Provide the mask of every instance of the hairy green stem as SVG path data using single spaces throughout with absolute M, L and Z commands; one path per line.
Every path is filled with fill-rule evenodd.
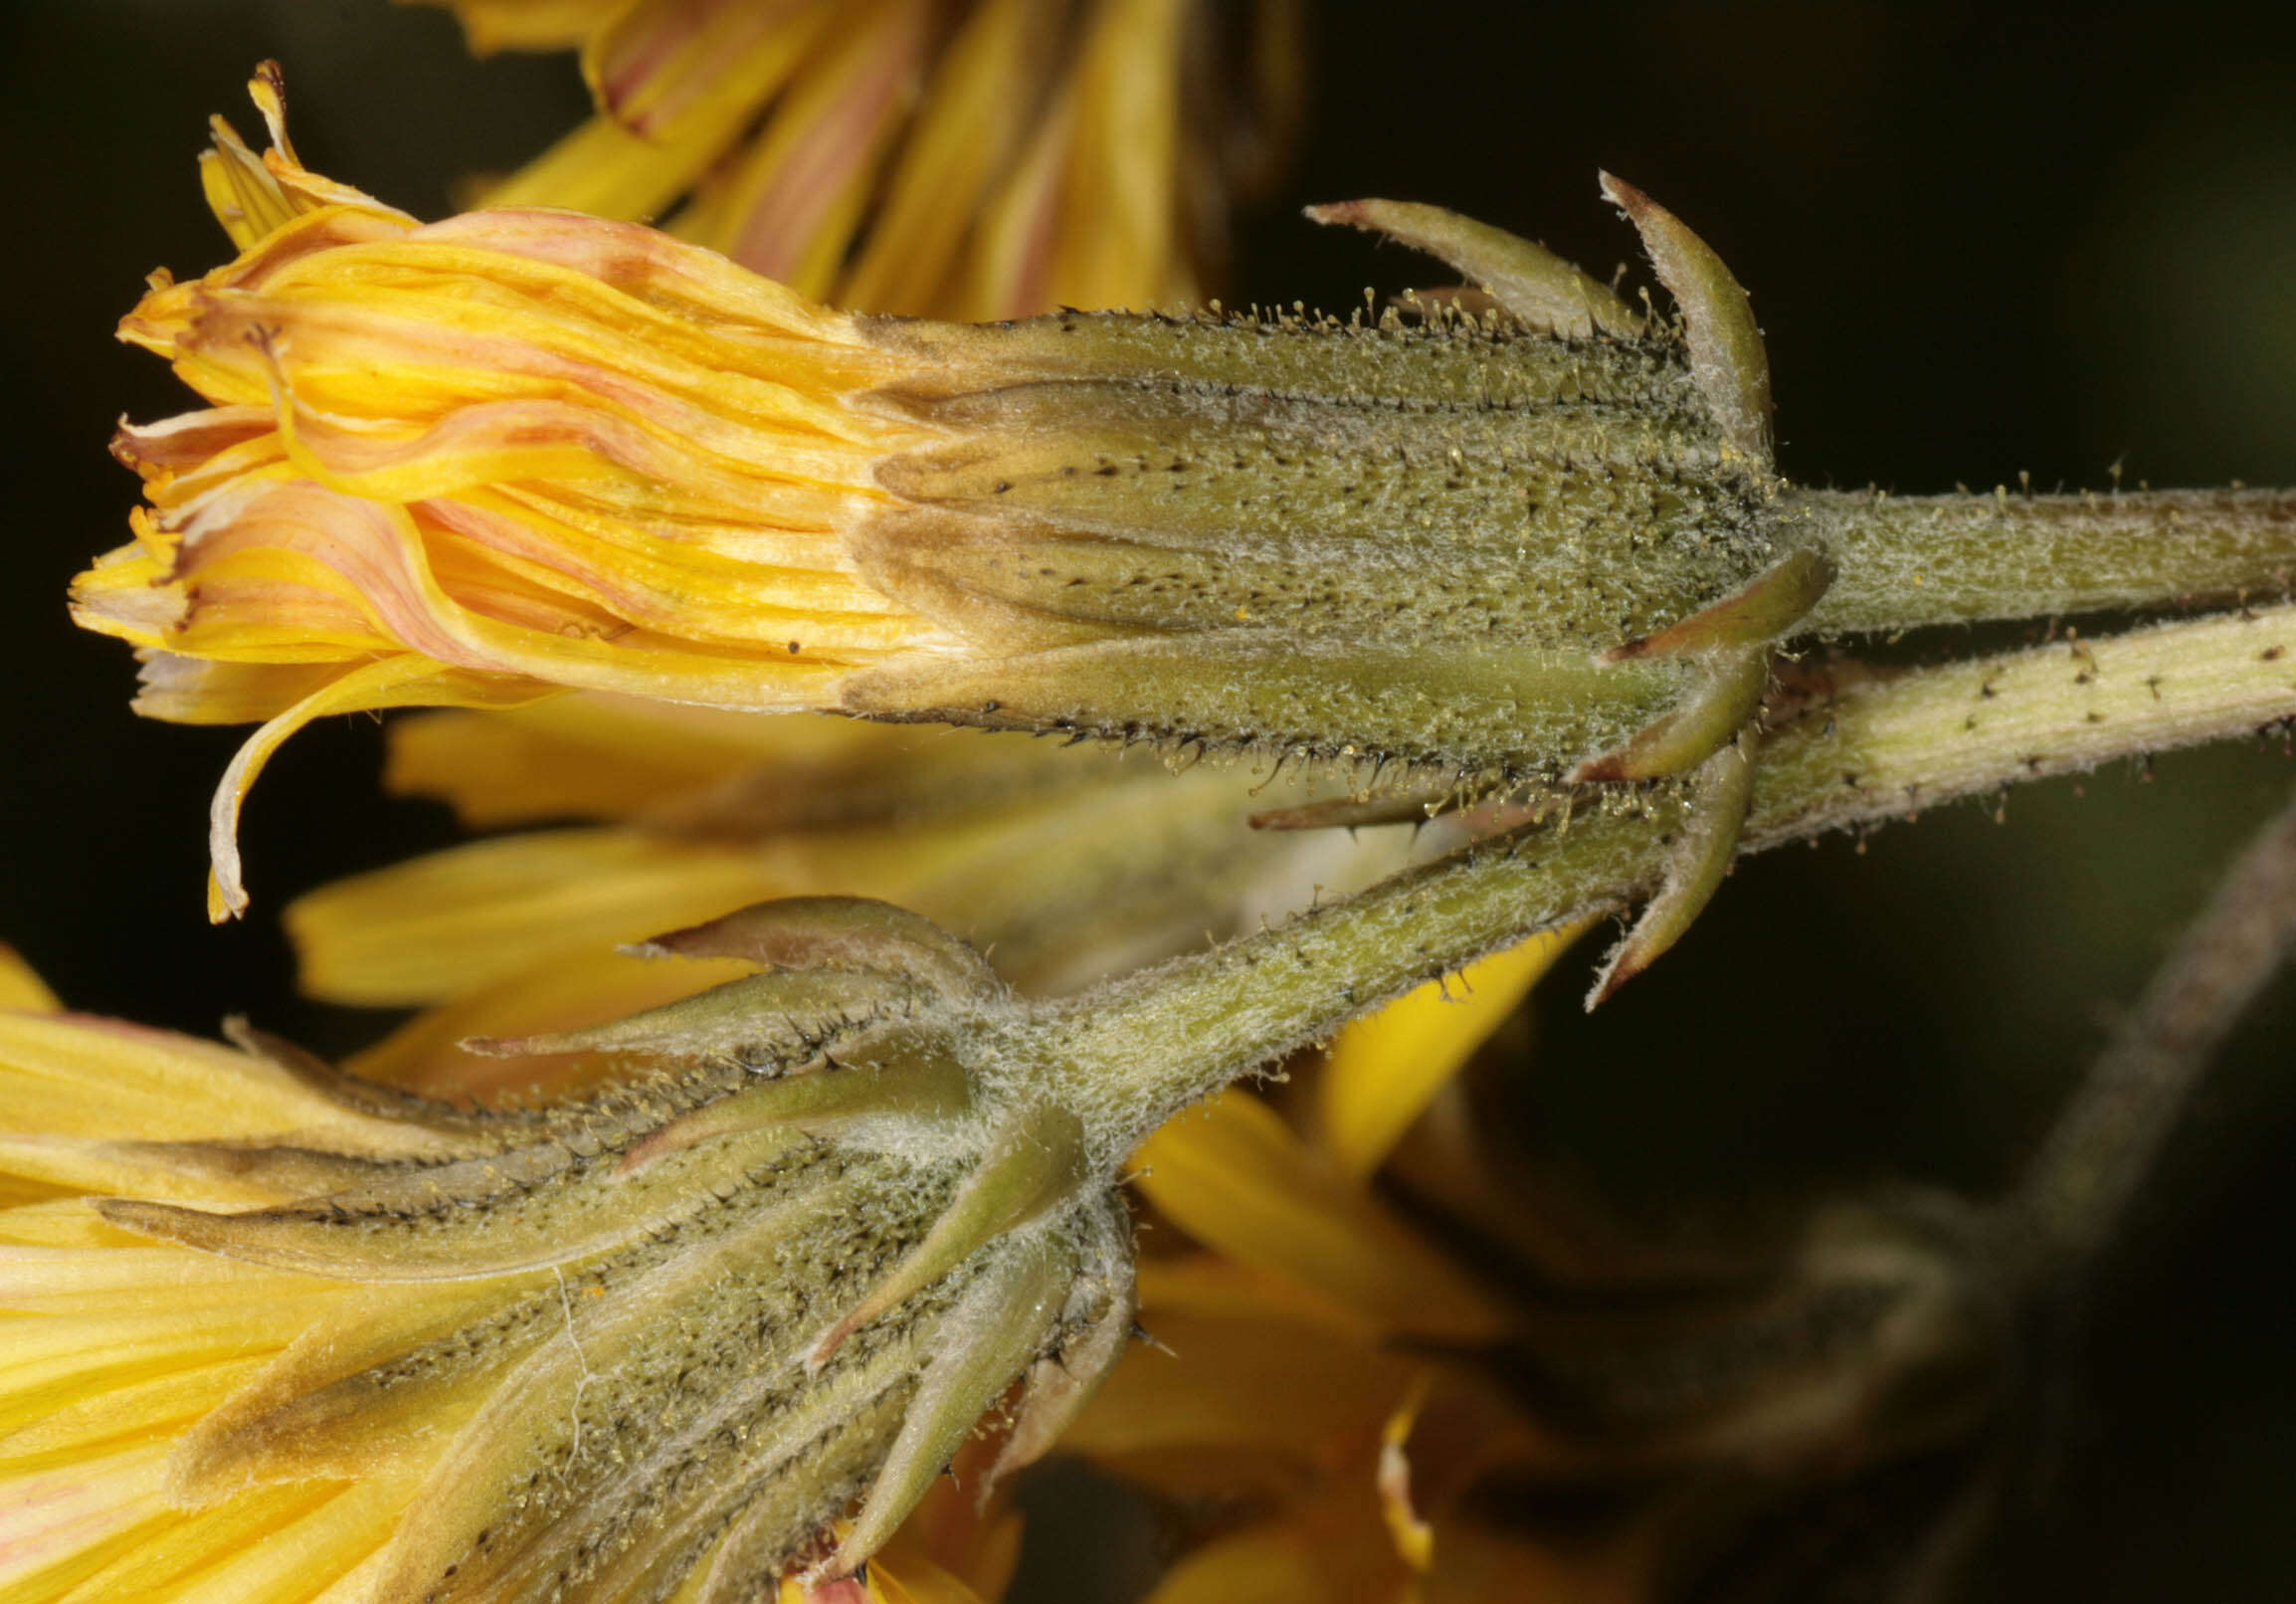
M 1484 841 L 1258 935 L 1139 973 L 1034 1013 L 1022 1055 L 1038 1084 L 1082 1114 L 1099 1156 L 1111 1161 L 1177 1110 L 1399 993 L 1535 931 L 1586 913 L 1619 909 L 1652 890 L 1688 802 L 1679 786 L 1620 794 L 1574 819 Z M 1742 851 L 1761 850 L 1827 831 L 1880 823 L 1956 798 L 2296 719 L 2296 605 L 2149 627 L 2099 641 L 2066 640 L 1985 659 L 1800 689 L 1763 743 Z
M 1820 634 L 1899 630 L 1929 625 L 2017 617 L 2039 618 L 2180 602 L 2284 598 L 2296 581 L 2296 490 L 2223 490 L 2036 495 L 1998 490 L 1994 494 L 1909 497 L 1797 489 L 1787 492 L 1786 506 L 1832 555 L 1838 571 L 1834 585 L 1800 627 Z

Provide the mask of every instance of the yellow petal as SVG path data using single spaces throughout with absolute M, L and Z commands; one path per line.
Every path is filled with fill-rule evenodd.
M 1266 1103 L 1233 1089 L 1170 1121 L 1136 1155 L 1144 1172 L 1140 1185 L 1152 1202 L 1198 1241 L 1246 1264 L 1287 1276 L 1393 1331 L 1470 1342 L 1494 1337 L 1503 1322 L 1497 1306 L 1468 1277 L 1374 1198 L 1300 1141 Z
M 1135 1270 L 1141 1310 L 1230 1319 L 1275 1319 L 1307 1322 L 1329 1327 L 1333 1332 L 1369 1344 L 1382 1335 L 1377 1325 L 1357 1312 L 1286 1276 L 1240 1263 L 1209 1252 L 1155 1253 L 1142 1257 Z
M 753 972 L 755 965 L 732 959 L 663 961 L 628 956 L 611 950 L 557 954 L 538 948 L 543 958 L 503 980 L 424 1012 L 347 1062 L 345 1067 L 364 1078 L 448 1098 L 493 1100 L 500 1094 L 567 1096 L 620 1069 L 610 1057 L 483 1057 L 463 1050 L 459 1044 L 473 1037 L 512 1037 L 557 1032 L 667 1004 Z
M 544 51 L 572 48 L 633 3 L 629 0 L 399 0 L 404 3 L 450 6 L 463 26 L 470 51 L 481 57 L 503 50 Z
M 1147 1604 L 1408 1604 L 1410 1575 L 1393 1557 L 1365 1490 L 1342 1480 L 1288 1506 L 1279 1517 L 1227 1534 L 1190 1552 L 1171 1567 L 1147 1600 Z
M 1383 1425 L 1377 1474 L 1377 1484 L 1383 1516 L 1399 1556 L 1416 1572 L 1430 1571 L 1435 1559 L 1435 1530 L 1415 1506 L 1406 1447 L 1432 1385 L 1432 1373 L 1422 1373 L 1406 1397 Z
M 132 1541 L 137 1529 L 165 1517 L 167 1506 L 163 1492 L 165 1448 L 145 1445 L 96 1459 L 78 1461 L 37 1473 L 8 1479 L 8 1497 L 0 1503 L 0 1585 L 11 1599 L 40 1604 L 61 1597 Z
M 1293 1493 L 1319 1476 L 1372 1461 L 1382 1421 L 1410 1385 L 1416 1369 L 1409 1361 L 1317 1323 L 1279 1318 L 1220 1318 L 1165 1311 L 1146 1315 L 1152 1340 L 1126 1355 L 1064 1438 L 1063 1445 L 1178 1497 L 1215 1498 Z
M 1630 1522 L 1624 1534 L 1602 1543 L 1538 1542 L 1466 1519 L 1436 1521 L 1433 1568 L 1421 1581 L 1424 1604 L 1643 1604 L 1665 1594 L 1665 1581 L 1674 1547 L 1649 1540 L 1645 1521 Z
M 956 1576 L 918 1555 L 871 1562 L 868 1572 L 867 1592 L 872 1604 L 982 1604 L 981 1595 Z
M 212 869 L 208 900 L 210 920 L 219 922 L 244 912 L 247 905 L 237 839 L 239 816 L 247 794 L 272 755 L 287 738 L 312 720 L 325 715 L 398 704 L 418 683 L 427 689 L 414 700 L 433 700 L 438 683 L 459 678 L 442 665 L 413 654 L 397 654 L 349 671 L 266 722 L 238 751 L 218 785 L 210 810 L 210 846 Z M 493 689 L 481 685 L 470 689 L 481 699 L 494 695 Z
M 43 1136 L 114 1141 L 198 1140 L 293 1135 L 379 1155 L 431 1155 L 436 1143 L 412 1127 L 351 1113 L 278 1066 L 221 1045 L 115 1021 L 0 1012 L 0 1105 L 11 1128 Z
M 303 988 L 325 1000 L 385 1006 L 432 1002 L 507 982 L 541 963 L 579 954 L 610 958 L 615 946 L 716 916 L 748 902 L 797 891 L 754 853 L 609 830 L 564 830 L 476 842 L 326 886 L 291 904 L 286 922 L 301 956 Z
M 62 1008 L 61 1002 L 14 946 L 0 941 L 0 1010 L 15 1010 L 29 1012 L 56 1012 Z
M 1343 1173 L 1360 1180 L 1376 1170 L 1413 1122 L 1471 1056 L 1484 1039 L 1503 1022 L 1587 924 L 1583 922 L 1538 934 L 1515 947 L 1480 960 L 1457 976 L 1425 985 L 1342 1030 L 1329 1049 L 1317 1090 L 1317 1111 L 1324 1144 Z
M 874 748 L 913 750 L 913 735 L 896 727 L 808 714 L 758 714 L 646 702 L 607 695 L 569 695 L 499 712 L 437 712 L 399 718 L 390 725 L 385 783 L 395 793 L 436 797 L 451 803 L 464 823 L 475 828 L 577 818 L 620 818 L 700 787 L 720 786 L 769 761 L 792 771 L 845 762 Z

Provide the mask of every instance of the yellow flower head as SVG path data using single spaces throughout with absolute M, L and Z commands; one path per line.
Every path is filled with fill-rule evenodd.
M 838 313 L 666 235 L 568 212 L 504 208 L 424 225 L 302 170 L 283 136 L 276 81 L 258 82 L 275 146 L 260 160 L 221 128 L 208 186 L 243 255 L 195 283 L 156 282 L 122 335 L 169 356 L 209 409 L 121 434 L 119 452 L 147 482 L 136 538 L 78 582 L 78 617 L 148 654 L 143 711 L 184 720 L 268 719 L 225 777 L 213 814 L 217 916 L 245 905 L 233 838 L 239 799 L 279 740 L 317 714 L 416 703 L 502 705 L 573 688 L 754 710 L 817 708 L 1368 766 L 1435 786 L 1649 777 L 1693 767 L 1732 732 L 1764 681 L 1767 645 L 1806 611 L 1829 572 L 1781 513 L 1739 395 L 1721 393 L 1682 342 L 1534 246 L 1427 209 L 1364 202 L 1326 215 L 1390 230 L 1510 289 L 1517 309 L 1356 317 L 1063 313 L 1007 324 L 962 324 Z
M 631 220 L 667 216 L 669 229 L 821 300 L 877 310 L 987 319 L 1072 306 L 1142 306 L 1191 301 L 1223 252 L 1230 192 L 1263 183 L 1295 117 L 1303 80 L 1298 0 L 1253 0 L 1242 9 L 1188 0 L 426 0 L 453 5 L 475 50 L 578 48 L 599 114 L 482 199 L 491 206 L 553 205 Z
M 888 1566 L 825 1594 L 856 1604 L 973 1604 L 1009 1574 L 1016 1532 L 934 1493 L 982 1413 L 1028 1370 L 1019 1437 L 987 1448 L 1008 1469 L 1039 1451 L 1130 1329 L 1128 1222 L 1119 1201 L 1047 1160 L 1060 1127 L 1023 1118 L 969 1166 L 968 1083 L 918 1035 L 916 976 L 977 987 L 977 960 L 876 904 L 837 904 L 687 932 L 688 945 L 762 943 L 785 965 L 825 938 L 830 968 L 761 976 L 707 1003 L 608 1027 L 627 1052 L 663 1068 L 592 1097 L 511 1112 L 474 1112 L 354 1081 L 250 1033 L 239 1050 L 54 1012 L 35 981 L 0 965 L 0 1595 L 20 1604 L 138 1599 L 168 1604 L 391 1604 L 508 1599 L 750 1604 L 783 1577 L 845 1578 L 890 1543 Z M 897 977 L 850 967 L 889 937 L 903 963 Z
M 285 140 L 276 77 L 257 81 L 276 147 L 259 160 L 223 126 L 205 166 L 211 199 L 247 255 L 195 284 L 158 282 L 121 332 L 170 357 L 211 408 L 120 435 L 118 453 L 145 477 L 151 505 L 134 516 L 137 538 L 80 581 L 79 617 L 150 653 L 142 710 L 200 721 L 269 718 L 218 799 L 218 901 L 240 906 L 229 815 L 277 740 L 316 713 L 412 702 L 505 704 L 569 684 L 749 707 L 803 706 L 849 669 L 936 634 L 851 573 L 835 534 L 869 500 L 867 464 L 916 429 L 837 402 L 897 372 L 853 323 L 699 250 L 639 228 L 554 212 L 489 212 L 429 227 L 304 172 Z

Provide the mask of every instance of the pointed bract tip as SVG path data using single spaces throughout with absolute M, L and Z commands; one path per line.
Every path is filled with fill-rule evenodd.
M 1002 992 L 1003 986 L 974 948 L 921 915 L 887 902 L 864 898 L 823 896 L 782 899 L 754 904 L 621 949 L 634 956 L 736 959 L 783 971 L 841 970 L 907 977 L 950 997 L 984 997 Z
M 1634 939 L 1630 933 L 1620 945 L 1599 975 L 1584 1001 L 1585 1011 L 1591 1014 L 1615 995 L 1619 990 L 1646 970 L 1651 956 L 1636 952 Z
M 1638 219 L 1653 208 L 1655 203 L 1636 186 L 1606 170 L 1598 169 L 1599 188 L 1604 197 L 1626 213 L 1630 219 Z

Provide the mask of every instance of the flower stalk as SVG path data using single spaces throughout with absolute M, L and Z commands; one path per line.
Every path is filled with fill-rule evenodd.
M 1691 823 L 1694 804 L 1685 787 L 1668 783 L 1568 813 L 1568 801 L 1542 803 L 1540 818 L 1257 935 L 1119 980 L 1070 1001 L 1042 1004 L 1036 1027 L 1077 1104 L 1095 1107 L 1106 1151 L 1124 1151 L 1174 1112 L 1380 1003 L 1534 933 L 1590 914 L 1619 911 L 1651 893 L 1667 873 L 1671 837 Z M 2076 638 L 1963 663 L 1818 686 L 1777 703 L 1760 746 L 1740 851 L 1763 851 L 1831 831 L 1876 826 L 1958 799 L 2178 747 L 2254 732 L 2296 718 L 2296 605 L 2164 624 L 2097 641 Z
M 1998 489 L 1992 494 L 1900 497 L 1878 492 L 1849 493 L 1795 489 L 1788 500 L 1809 535 L 1834 555 L 1836 580 L 1804 623 L 1820 636 L 1888 631 L 1989 619 L 2063 617 L 2110 610 L 2286 596 L 2296 584 L 2296 493 L 2284 490 L 2149 491 L 2036 495 Z

